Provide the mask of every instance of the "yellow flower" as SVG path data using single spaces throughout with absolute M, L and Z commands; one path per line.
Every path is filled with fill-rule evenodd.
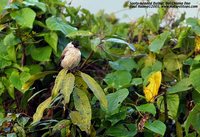
M 145 97 L 147 102 L 154 102 L 155 95 L 156 96 L 158 95 L 158 91 L 161 83 L 162 77 L 162 75 L 160 71 L 158 71 L 153 73 L 149 76 L 148 81 L 149 84 L 145 87 L 144 86 L 143 92 L 144 90 Z
M 195 52 L 196 54 L 200 53 L 200 36 L 196 36 L 195 41 Z

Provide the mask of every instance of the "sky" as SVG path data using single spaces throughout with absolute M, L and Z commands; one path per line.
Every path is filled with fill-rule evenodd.
M 156 12 L 157 10 L 156 8 L 152 9 L 146 9 L 146 12 L 144 8 L 140 8 L 130 9 L 124 10 L 123 5 L 126 0 L 72 0 L 72 6 L 78 7 L 79 6 L 80 6 L 87 9 L 91 12 L 95 14 L 96 13 L 100 10 L 104 10 L 107 13 L 115 13 L 115 14 L 122 22 L 124 21 L 126 22 L 133 21 L 142 16 L 145 16 L 147 12 L 150 15 Z M 181 9 L 177 9 L 179 10 L 175 12 L 179 14 L 179 15 L 185 11 L 186 13 L 186 17 L 200 17 L 200 1 L 198 0 L 175 0 L 178 2 L 190 2 L 192 6 L 193 5 L 198 5 L 198 8 L 193 8 L 185 9 L 187 8 Z M 129 0 L 132 2 L 139 2 L 142 0 Z M 151 0 L 151 2 L 159 2 L 159 0 Z

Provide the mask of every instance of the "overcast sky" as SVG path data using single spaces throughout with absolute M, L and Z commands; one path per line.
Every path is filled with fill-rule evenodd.
M 121 21 L 129 21 L 136 20 L 137 18 L 145 15 L 145 9 L 137 8 L 138 9 L 123 10 L 123 3 L 126 1 L 124 0 L 73 0 L 71 5 L 76 7 L 80 5 L 82 7 L 88 9 L 93 13 L 97 13 L 98 11 L 103 9 L 106 13 L 115 13 L 117 17 L 121 19 Z M 198 6 L 198 8 L 183 9 L 179 9 L 176 13 L 181 13 L 185 11 L 186 11 L 186 17 L 200 17 L 200 12 L 198 16 L 197 14 L 199 10 L 200 6 Z M 177 2 L 191 2 L 191 5 L 200 5 L 200 1 L 198 0 L 177 0 Z M 147 9 L 147 13 L 151 15 L 157 11 L 157 9 Z M 139 2 L 142 0 L 129 0 L 132 2 Z M 160 0 L 150 0 L 153 2 L 157 2 Z

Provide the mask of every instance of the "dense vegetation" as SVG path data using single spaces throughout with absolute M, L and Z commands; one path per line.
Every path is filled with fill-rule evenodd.
M 112 14 L 107 14 L 100 12 L 96 15 L 91 14 L 87 9 L 73 7 L 60 0 L 18 0 L 7 2 L 7 0 L 3 0 L 0 10 L 0 114 L 0 136 L 14 137 L 37 136 L 47 137 L 48 136 L 70 136 L 74 137 L 85 136 L 106 136 L 119 137 L 148 136 L 175 136 L 179 137 L 186 136 L 196 137 L 200 132 L 200 54 L 200 19 L 192 18 L 185 19 L 185 14 L 182 14 L 180 18 L 174 18 L 170 9 L 158 9 L 157 13 L 150 16 L 139 18 L 136 22 L 126 23 L 120 23 L 116 17 Z M 60 68 L 61 52 L 70 41 L 79 42 L 82 58 L 80 65 L 76 69 L 70 70 Z M 128 8 L 129 4 L 124 2 L 124 8 Z

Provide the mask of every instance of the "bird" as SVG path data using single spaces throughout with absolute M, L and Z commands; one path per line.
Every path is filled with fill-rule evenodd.
M 71 43 L 68 43 L 66 47 L 64 49 L 61 55 L 62 60 L 61 61 L 61 67 L 68 70 L 71 70 L 78 66 L 81 60 L 81 51 L 77 48 L 76 47 L 73 43 L 74 42 L 69 42 Z

